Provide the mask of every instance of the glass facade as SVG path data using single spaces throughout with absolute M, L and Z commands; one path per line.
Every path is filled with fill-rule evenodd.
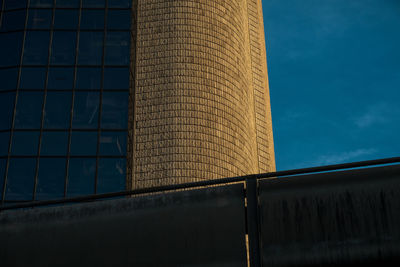
M 49 199 L 125 190 L 127 157 L 128 111 L 130 76 L 130 66 L 132 1 L 126 0 L 0 0 L 0 202 L 5 203 Z

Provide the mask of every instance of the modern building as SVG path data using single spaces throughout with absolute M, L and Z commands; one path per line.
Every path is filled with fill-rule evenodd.
M 39 200 L 109 192 L 271 171 L 275 169 L 261 0 L 0 0 L 0 201 L 7 202 Z

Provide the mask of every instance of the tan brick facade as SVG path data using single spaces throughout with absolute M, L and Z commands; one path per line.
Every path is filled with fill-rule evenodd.
M 132 95 L 131 99 L 132 117 L 131 128 L 132 137 L 130 150 L 131 158 L 128 185 L 130 189 L 180 183 L 270 171 L 275 170 L 272 133 L 261 4 L 261 0 L 137 0 L 137 22 L 136 45 L 133 58 L 136 72 L 132 82 Z

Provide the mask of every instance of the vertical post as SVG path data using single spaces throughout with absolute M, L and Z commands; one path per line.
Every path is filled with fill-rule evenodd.
M 253 178 L 254 179 L 246 179 L 246 186 L 247 208 L 247 226 L 249 250 L 249 257 L 250 267 L 261 267 L 260 247 L 259 236 L 260 233 L 259 230 L 258 201 L 258 184 L 257 179 Z

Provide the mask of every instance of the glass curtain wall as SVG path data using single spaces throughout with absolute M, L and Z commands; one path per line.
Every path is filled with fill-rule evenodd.
M 129 91 L 130 75 L 130 45 L 132 4 L 130 0 L 0 0 L 0 203 L 7 203 L 68 197 L 125 190 Z

